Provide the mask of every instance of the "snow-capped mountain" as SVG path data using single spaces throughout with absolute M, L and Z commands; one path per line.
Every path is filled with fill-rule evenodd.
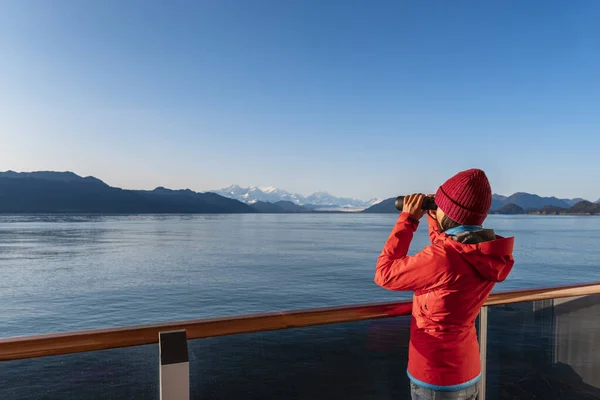
M 336 197 L 326 192 L 318 192 L 305 197 L 299 194 L 292 193 L 270 186 L 253 186 L 244 188 L 237 185 L 233 185 L 213 192 L 217 194 L 251 204 L 258 201 L 273 203 L 279 201 L 290 201 L 298 205 L 309 206 L 313 208 L 334 208 L 363 209 L 378 203 L 381 200 L 375 199 L 365 201 L 355 198 L 350 198 Z
M 336 206 L 344 208 L 366 208 L 378 203 L 380 201 L 377 199 L 373 199 L 366 201 L 361 200 L 356 198 L 350 198 L 336 197 L 326 192 L 317 192 L 307 196 L 304 200 L 306 204 L 321 206 Z
M 248 203 L 252 203 L 258 201 L 269 202 L 273 203 L 279 201 L 289 201 L 300 205 L 304 204 L 304 197 L 299 195 L 294 194 L 269 186 L 253 186 L 245 188 L 241 187 L 238 185 L 234 185 L 218 190 L 213 191 L 214 193 Z

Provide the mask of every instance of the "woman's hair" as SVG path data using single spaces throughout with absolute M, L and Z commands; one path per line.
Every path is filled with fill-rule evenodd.
M 460 226 L 460 224 L 456 222 L 451 219 L 446 215 L 444 215 L 440 224 L 439 224 L 442 231 L 444 231 Z

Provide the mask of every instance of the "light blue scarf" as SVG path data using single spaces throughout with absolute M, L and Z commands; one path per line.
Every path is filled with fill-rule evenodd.
M 480 230 L 483 228 L 481 225 L 461 225 L 454 228 L 449 229 L 443 232 L 446 234 L 452 236 L 465 232 L 470 232 Z

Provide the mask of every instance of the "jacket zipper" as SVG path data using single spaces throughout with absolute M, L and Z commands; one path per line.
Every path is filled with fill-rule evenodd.
M 427 304 L 427 300 L 430 293 L 431 292 L 427 292 L 424 303 L 424 309 L 428 311 Z

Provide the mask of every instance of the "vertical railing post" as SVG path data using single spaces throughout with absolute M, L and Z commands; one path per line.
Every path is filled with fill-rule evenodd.
M 479 317 L 480 323 L 479 329 L 480 343 L 481 371 L 480 391 L 479 395 L 478 400 L 485 400 L 486 396 L 486 384 L 487 376 L 486 372 L 487 360 L 487 344 L 488 314 L 488 308 L 489 307 L 485 306 L 481 308 Z
M 189 400 L 190 396 L 189 373 L 189 363 L 186 330 L 178 330 L 180 331 L 163 332 L 159 332 L 160 391 L 160 400 Z

